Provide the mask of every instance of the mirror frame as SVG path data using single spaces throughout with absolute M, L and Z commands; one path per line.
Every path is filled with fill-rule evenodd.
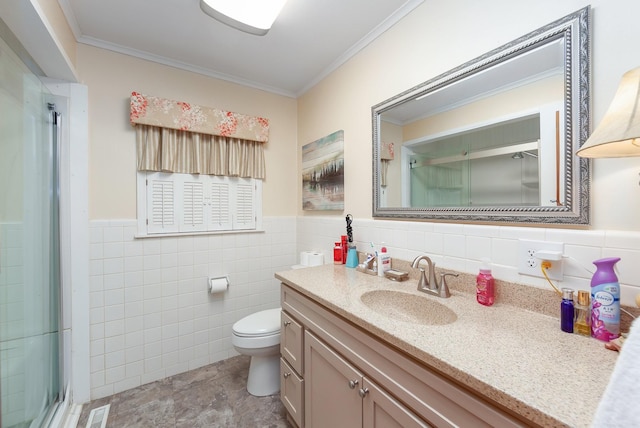
M 373 171 L 373 217 L 430 220 L 450 220 L 470 222 L 482 222 L 590 225 L 590 159 L 576 157 L 575 152 L 588 138 L 590 131 L 590 5 L 579 10 L 410 89 L 388 99 L 372 107 Z M 543 43 L 563 38 L 565 43 L 564 76 L 565 85 L 564 104 L 565 145 L 563 155 L 565 163 L 565 203 L 561 206 L 528 206 L 415 208 L 385 207 L 380 206 L 380 170 L 381 140 L 380 136 L 381 114 L 395 106 L 440 89 L 537 47 Z

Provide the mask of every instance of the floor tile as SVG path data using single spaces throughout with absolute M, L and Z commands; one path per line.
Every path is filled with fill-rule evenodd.
M 201 427 L 232 428 L 292 428 L 286 419 L 286 413 L 278 394 L 266 397 L 253 397 L 246 390 L 246 385 L 250 359 L 245 356 L 237 356 L 201 368 L 148 384 L 108 397 L 95 400 L 83 406 L 83 410 L 78 423 L 78 428 L 85 428 L 90 410 L 107 404 L 111 404 L 107 427 L 120 428 L 197 428 Z

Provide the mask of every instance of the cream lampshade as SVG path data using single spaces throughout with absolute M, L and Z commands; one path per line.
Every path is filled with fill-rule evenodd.
M 614 98 L 607 112 L 601 122 L 584 144 L 576 153 L 579 156 L 589 158 L 627 157 L 640 156 L 640 67 L 629 71 L 623 75 L 622 79 Z

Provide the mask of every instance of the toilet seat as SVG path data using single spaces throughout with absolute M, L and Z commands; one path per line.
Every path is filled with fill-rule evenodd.
M 242 351 L 245 353 L 254 352 L 249 350 L 268 349 L 266 348 L 275 347 L 279 349 L 279 347 L 281 336 L 280 332 L 268 335 L 248 337 L 240 336 L 236 334 L 232 334 L 232 344 L 236 349 L 240 348 L 248 351 Z
M 235 336 L 247 338 L 257 338 L 276 335 L 279 336 L 280 332 L 280 308 L 261 311 L 251 314 L 234 323 L 232 330 Z

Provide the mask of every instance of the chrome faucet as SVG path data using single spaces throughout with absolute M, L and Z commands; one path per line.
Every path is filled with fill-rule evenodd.
M 417 290 L 423 292 L 443 298 L 448 298 L 451 296 L 446 280 L 446 276 L 458 276 L 458 274 L 450 273 L 441 273 L 439 284 L 435 272 L 435 264 L 426 254 L 415 258 L 412 264 L 412 268 L 419 268 L 420 274 L 420 278 L 418 282 Z M 420 262 L 424 260 L 427 261 L 429 272 L 428 280 L 425 271 L 425 269 L 419 266 Z

